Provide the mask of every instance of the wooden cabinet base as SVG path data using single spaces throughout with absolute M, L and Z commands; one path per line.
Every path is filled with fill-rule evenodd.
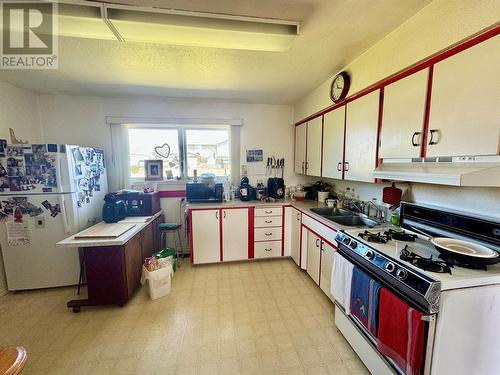
M 74 312 L 79 312 L 81 307 L 87 306 L 108 305 L 124 306 L 139 286 L 144 258 L 159 250 L 159 242 L 154 239 L 155 227 L 164 220 L 162 215 L 145 227 L 123 245 L 117 246 L 101 246 L 81 248 L 87 283 L 88 298 L 71 300 L 67 304 L 67 308 L 72 308 Z

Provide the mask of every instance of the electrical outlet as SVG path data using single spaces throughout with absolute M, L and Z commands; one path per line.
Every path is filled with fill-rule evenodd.
M 45 219 L 44 217 L 40 217 L 35 219 L 35 227 L 40 228 L 44 228 L 45 226 Z

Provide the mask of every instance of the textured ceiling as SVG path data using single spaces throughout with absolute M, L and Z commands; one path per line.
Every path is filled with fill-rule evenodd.
M 222 98 L 245 102 L 287 104 L 295 102 L 426 5 L 430 0 L 265 0 L 135 0 L 119 0 L 123 4 L 149 6 L 293 20 L 301 21 L 301 32 L 289 52 L 261 52 L 139 43 L 60 37 L 59 42 L 59 70 L 0 71 L 0 79 L 39 93 L 81 95 L 118 96 L 153 95 L 183 97 L 199 97 Z

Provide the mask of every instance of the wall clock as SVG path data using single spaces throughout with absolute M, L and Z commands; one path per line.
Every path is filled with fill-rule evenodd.
M 347 95 L 350 85 L 350 78 L 347 72 L 343 71 L 335 76 L 330 87 L 330 96 L 333 102 L 338 103 L 345 99 Z

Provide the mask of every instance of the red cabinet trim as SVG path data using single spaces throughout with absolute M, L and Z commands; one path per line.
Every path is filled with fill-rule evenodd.
M 194 262 L 193 242 L 193 237 L 192 218 L 192 210 L 188 210 L 188 218 L 189 234 L 189 238 L 190 258 L 190 263 L 193 264 Z
M 434 66 L 432 64 L 429 68 L 428 77 L 425 108 L 424 113 L 424 121 L 422 133 L 421 157 L 426 157 L 427 151 L 428 134 L 429 126 L 430 112 L 432 92 L 433 74 L 433 70 Z
M 248 258 L 253 260 L 254 256 L 254 207 L 250 207 L 248 210 L 248 220 L 249 224 L 248 241 Z
M 219 236 L 220 258 L 220 262 L 224 261 L 223 260 L 223 226 L 222 213 L 222 209 L 219 209 Z
M 285 206 L 282 206 L 282 231 L 281 248 L 282 246 L 281 256 L 284 256 L 284 251 L 285 233 Z

